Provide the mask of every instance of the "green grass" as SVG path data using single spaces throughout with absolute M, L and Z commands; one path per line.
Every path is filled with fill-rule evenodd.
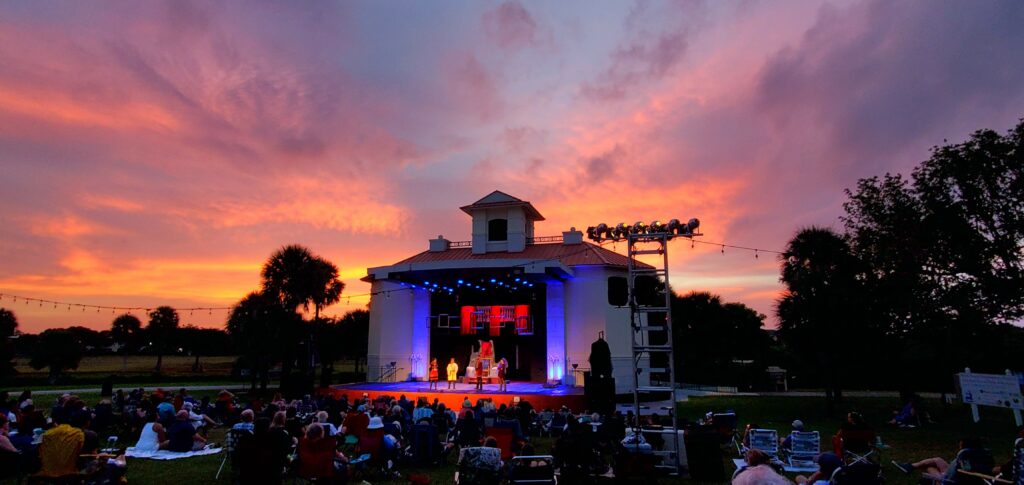
M 926 400 L 928 410 L 937 423 L 920 428 L 902 429 L 884 424 L 891 418 L 891 411 L 899 406 L 897 399 L 883 398 L 847 398 L 842 406 L 844 416 L 846 410 L 856 410 L 862 413 L 890 448 L 882 452 L 883 470 L 887 484 L 916 484 L 919 477 L 904 474 L 891 465 L 889 461 L 910 462 L 936 456 L 949 460 L 955 455 L 958 438 L 969 436 L 982 437 L 995 456 L 997 464 L 1009 460 L 1011 444 L 1016 433 L 1012 413 L 1008 410 L 981 407 L 981 423 L 972 423 L 969 408 L 961 404 L 945 405 L 937 400 Z M 680 415 L 692 419 L 698 418 L 708 411 L 734 410 L 738 414 L 741 429 L 746 423 L 757 423 L 761 428 L 777 429 L 781 435 L 789 432 L 791 421 L 801 419 L 808 430 L 821 432 L 823 450 L 831 449 L 831 439 L 840 424 L 840 417 L 830 417 L 824 413 L 823 398 L 768 397 L 695 397 L 680 405 Z M 729 474 L 735 469 L 729 461 L 726 469 Z
M 982 407 L 982 421 L 977 424 L 971 422 L 969 408 L 959 404 L 945 406 L 935 399 L 926 402 L 937 424 L 915 429 L 898 429 L 885 424 L 898 402 L 889 398 L 852 398 L 846 400 L 841 409 L 855 409 L 863 413 L 891 448 L 883 452 L 882 459 L 887 484 L 917 484 L 917 477 L 903 474 L 889 464 L 890 460 L 905 462 L 935 456 L 950 458 L 955 455 L 957 438 L 972 435 L 984 438 L 1000 463 L 1008 459 L 1015 427 L 1010 411 Z M 788 432 L 792 419 L 801 419 L 809 430 L 818 430 L 822 435 L 823 448 L 827 449 L 840 420 L 826 415 L 821 398 L 772 397 L 700 397 L 680 404 L 680 415 L 694 421 L 709 411 L 735 410 L 742 425 L 753 422 L 762 427 L 776 429 L 782 434 Z M 217 483 L 212 480 L 224 455 L 211 455 L 166 462 L 129 458 L 128 482 L 135 484 L 166 483 Z M 428 474 L 434 484 L 450 484 L 455 468 L 452 464 L 445 467 L 420 469 L 402 469 L 402 480 L 371 481 L 375 484 L 405 484 L 410 473 Z M 553 441 L 548 438 L 534 439 L 537 453 L 548 453 Z M 734 450 L 723 457 L 727 476 L 734 470 L 730 459 L 736 454 Z M 214 429 L 210 436 L 212 441 L 223 443 L 224 429 Z M 80 396 L 91 404 L 98 400 L 98 395 L 87 394 Z M 195 396 L 212 395 L 215 391 L 196 391 Z M 132 444 L 127 437 L 122 437 L 122 443 Z M 675 483 L 670 480 L 662 480 L 658 483 Z M 221 483 L 230 483 L 222 477 Z

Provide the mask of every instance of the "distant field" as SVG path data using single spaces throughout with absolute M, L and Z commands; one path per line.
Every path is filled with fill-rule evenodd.
M 91 374 L 98 376 L 104 376 L 112 374 L 151 374 L 157 361 L 156 356 L 129 356 L 125 358 L 121 356 L 85 356 L 80 363 L 78 369 L 67 372 L 71 376 L 80 377 Z M 163 356 L 162 374 L 169 376 L 187 376 L 195 375 L 191 369 L 196 357 L 186 356 Z M 210 356 L 199 358 L 203 369 L 202 375 L 214 375 L 229 376 L 236 356 Z M 17 372 L 22 375 L 46 378 L 48 372 L 46 368 L 39 370 L 32 369 L 28 364 L 28 359 L 24 358 L 15 359 Z

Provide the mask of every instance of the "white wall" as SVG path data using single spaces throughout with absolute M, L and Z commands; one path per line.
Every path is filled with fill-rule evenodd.
M 632 368 L 631 337 L 629 320 L 630 314 L 628 307 L 618 308 L 608 305 L 607 290 L 607 281 L 609 276 L 625 276 L 627 271 L 598 266 L 574 266 L 575 277 L 568 280 L 565 285 L 566 333 L 569 337 L 567 347 L 568 364 L 579 363 L 580 367 L 589 367 L 590 346 L 597 339 L 599 331 L 604 331 L 612 354 L 613 375 L 616 380 L 616 393 L 630 393 L 633 385 Z M 648 383 L 647 376 L 641 374 L 641 385 Z
M 566 311 L 564 295 L 565 291 L 564 284 L 559 281 L 551 281 L 546 284 L 546 353 L 545 357 L 546 363 L 546 376 L 548 380 L 563 380 L 566 375 L 566 336 L 565 315 Z M 558 358 L 557 362 L 551 361 Z
M 424 362 L 417 363 L 417 367 L 425 369 L 429 353 L 429 330 L 426 323 L 426 318 L 429 314 L 429 292 L 422 289 L 413 289 L 390 280 L 375 280 L 371 286 L 370 317 L 367 362 L 367 380 L 372 382 L 379 378 L 380 367 L 394 361 L 403 371 L 397 376 L 397 380 L 404 380 L 417 370 L 411 368 L 410 355 L 422 355 Z M 419 375 L 425 375 L 424 369 Z

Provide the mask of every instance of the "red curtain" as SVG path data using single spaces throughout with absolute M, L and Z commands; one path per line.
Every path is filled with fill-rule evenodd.
M 515 316 L 515 326 L 517 334 L 530 330 L 527 326 L 530 312 L 529 305 L 516 305 L 514 314 Z
M 500 335 L 501 315 L 501 311 L 502 307 L 499 305 L 492 305 L 490 311 L 489 325 L 490 333 L 489 331 L 490 336 L 496 336 Z
M 473 313 L 475 310 L 475 306 L 461 306 L 460 323 L 461 335 L 469 335 L 474 333 Z

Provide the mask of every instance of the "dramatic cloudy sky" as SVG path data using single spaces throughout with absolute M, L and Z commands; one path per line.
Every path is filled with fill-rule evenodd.
M 363 293 L 365 268 L 393 262 L 427 247 L 427 238 L 469 239 L 468 217 L 456 209 L 498 189 L 532 202 L 547 218 L 536 231 L 542 236 L 601 222 L 700 217 L 706 240 L 777 249 L 800 227 L 813 224 L 837 227 L 844 190 L 864 176 L 908 170 L 944 139 L 960 140 L 979 127 L 1007 130 L 1024 112 L 1024 3 L 1015 1 L 691 2 L 185 2 L 48 2 L 14 0 L 0 6 L 0 293 L 102 305 L 228 306 L 256 287 L 261 262 L 286 243 L 301 243 L 338 264 L 351 294 Z M 676 288 L 710 290 L 769 314 L 780 287 L 773 257 L 679 243 L 672 257 Z M 113 316 L 19 303 L 14 306 L 25 331 L 73 324 L 106 327 Z M 221 325 L 225 313 L 184 315 L 184 324 Z M 331 309 L 336 314 L 366 303 L 359 298 Z

